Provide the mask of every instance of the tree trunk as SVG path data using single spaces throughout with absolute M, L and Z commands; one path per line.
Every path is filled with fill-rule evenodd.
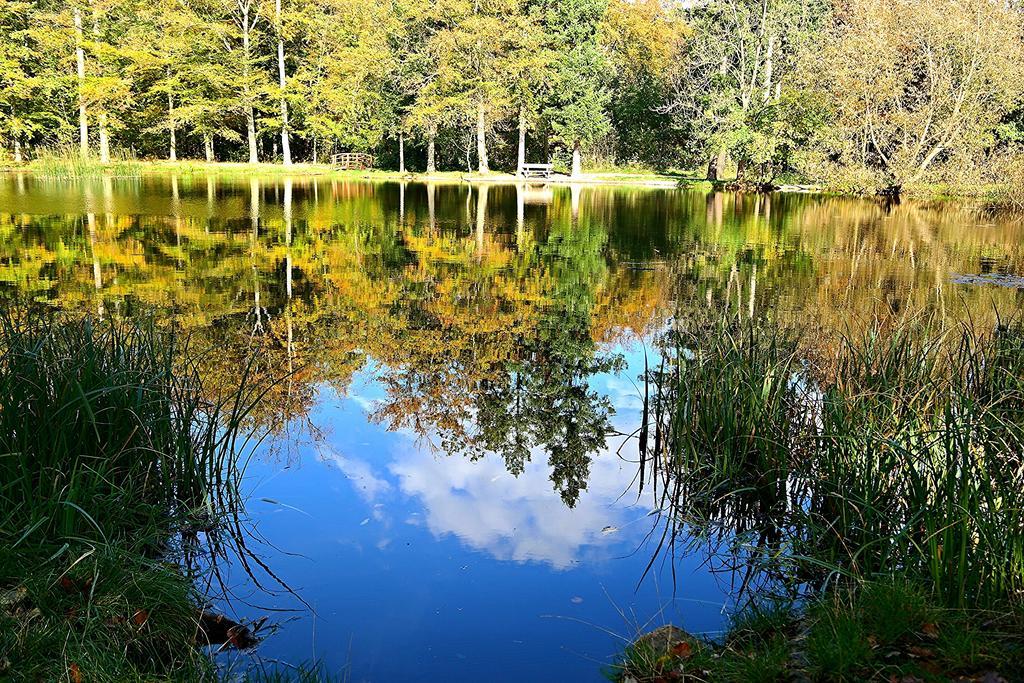
M 405 166 L 404 145 L 404 132 L 399 132 L 398 140 L 399 146 L 399 173 L 405 174 L 406 170 Z
M 215 159 L 213 138 L 212 134 L 205 134 L 204 137 L 204 143 L 206 162 L 213 162 Z
M 428 129 L 427 153 L 426 170 L 427 173 L 434 173 L 436 170 L 435 151 L 436 128 L 432 123 Z
M 251 165 L 259 162 L 258 156 L 254 112 L 251 105 L 247 107 L 247 133 L 249 156 L 248 161 Z
M 725 165 L 728 157 L 727 149 L 723 144 L 716 155 L 712 156 L 709 162 L 707 177 L 708 181 L 717 182 L 723 179 Z
M 774 47 L 774 36 L 769 38 L 765 63 L 765 69 L 763 83 L 763 101 L 768 102 L 771 97 L 772 93 L 773 61 Z
M 289 113 L 287 103 L 284 94 L 286 83 L 282 17 L 282 9 L 281 0 L 276 0 L 276 18 L 278 34 L 277 54 L 278 60 L 279 81 L 281 92 L 280 107 L 282 123 L 281 136 L 283 165 L 288 166 L 292 164 L 290 149 L 289 122 Z
M 477 139 L 478 169 L 479 173 L 484 174 L 489 173 L 489 168 L 486 145 L 485 127 L 486 125 L 484 105 L 482 98 L 478 103 L 477 124 Z
M 519 113 L 518 146 L 517 167 L 516 176 L 522 176 L 523 172 L 523 168 L 526 162 L 526 116 L 525 107 L 521 106 Z
M 20 139 L 16 134 L 13 141 L 14 149 L 14 161 L 18 163 L 23 161 L 22 153 L 22 149 Z
M 177 160 L 176 149 L 176 132 L 174 120 L 174 105 L 173 96 L 168 90 L 168 107 L 169 129 L 170 138 L 169 141 L 169 160 L 173 162 Z
M 249 80 L 250 70 L 250 40 L 249 5 L 246 1 L 242 6 L 242 20 L 243 56 L 243 90 L 247 127 L 247 138 L 249 154 L 249 163 L 258 163 L 258 152 L 254 112 L 251 97 Z
M 78 85 L 80 141 L 80 154 L 83 159 L 87 159 L 89 155 L 88 138 L 88 124 L 86 104 L 84 98 L 85 62 L 83 44 L 82 19 L 80 10 L 76 7 L 74 11 L 74 22 L 76 38 L 76 58 Z
M 582 162 L 581 157 L 580 142 L 577 140 L 573 143 L 571 177 L 578 178 L 582 173 Z
M 99 117 L 99 134 L 98 139 L 99 145 L 100 161 L 105 164 L 110 162 L 110 150 L 108 126 L 108 116 L 101 106 Z M 94 8 L 92 31 L 94 41 L 98 43 L 100 39 L 99 32 L 99 19 L 98 14 Z M 95 60 L 100 77 L 103 75 L 102 63 L 100 59 Z
M 110 151 L 108 130 L 107 121 L 107 113 L 101 112 L 99 119 L 99 139 L 100 161 L 105 164 L 110 162 Z

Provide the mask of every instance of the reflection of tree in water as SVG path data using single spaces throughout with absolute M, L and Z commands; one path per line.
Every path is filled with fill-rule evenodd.
M 203 371 L 227 384 L 251 345 L 259 345 L 260 374 L 291 379 L 270 393 L 259 415 L 279 428 L 306 417 L 325 384 L 342 393 L 371 357 L 387 396 L 374 413 L 382 423 L 436 438 L 447 452 L 503 457 L 511 471 L 520 472 L 536 449 L 548 453 L 556 486 L 571 503 L 584 485 L 590 456 L 601 444 L 611 406 L 588 387 L 589 377 L 614 368 L 595 344 L 662 327 L 675 301 L 683 308 L 725 307 L 746 315 L 769 311 L 805 330 L 834 328 L 874 307 L 880 294 L 893 301 L 977 310 L 991 298 L 1004 308 L 1018 297 L 1014 290 L 950 285 L 949 274 L 978 272 L 981 255 L 1009 273 L 1020 267 L 1019 227 L 1001 222 L 983 231 L 964 231 L 964 210 L 909 202 L 887 213 L 871 203 L 824 197 L 660 192 L 603 188 L 554 190 L 548 204 L 513 208 L 514 188 L 492 187 L 487 194 L 467 185 L 405 186 L 383 184 L 291 181 L 234 184 L 208 179 L 184 179 L 168 193 L 115 181 L 94 187 L 81 215 L 0 213 L 0 278 L 4 290 L 33 296 L 63 308 L 113 313 L 149 307 L 214 349 Z M 78 195 L 50 204 L 61 212 L 81 201 Z
M 478 458 L 491 453 L 503 458 L 510 473 L 520 475 L 535 448 L 547 453 L 552 483 L 566 504 L 573 507 L 586 485 L 592 454 L 604 446 L 612 408 L 610 401 L 591 388 L 589 382 L 594 375 L 617 370 L 620 360 L 601 353 L 592 337 L 594 296 L 608 274 L 604 255 L 605 231 L 565 220 L 554 227 L 546 242 L 518 256 L 546 275 L 541 284 L 539 302 L 510 307 L 491 278 L 479 279 L 480 273 L 449 273 L 450 279 L 465 277 L 478 286 L 457 289 L 462 311 L 491 311 L 487 323 L 465 325 L 445 314 L 451 291 L 421 292 L 419 303 L 408 312 L 406 334 L 397 340 L 404 350 L 397 363 L 382 371 L 388 397 L 379 407 L 374 417 L 394 427 L 409 427 L 425 438 L 436 435 L 442 451 Z
M 600 354 L 591 340 L 589 319 L 561 317 L 553 321 L 545 321 L 534 337 L 523 340 L 520 359 L 510 361 L 502 374 L 481 383 L 475 399 L 475 431 L 467 442 L 446 444 L 454 451 L 465 451 L 478 458 L 491 451 L 503 458 L 510 474 L 521 475 L 534 447 L 547 453 L 552 482 L 567 505 L 574 506 L 587 481 L 592 454 L 604 446 L 612 408 L 610 401 L 589 386 L 589 379 L 596 374 L 616 370 L 620 364 L 618 358 Z

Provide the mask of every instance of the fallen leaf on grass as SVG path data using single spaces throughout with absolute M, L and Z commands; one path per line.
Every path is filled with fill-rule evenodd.
M 939 638 L 939 633 L 937 625 L 933 623 L 925 623 L 922 627 L 921 631 L 923 635 L 933 640 Z
M 83 679 L 79 666 L 75 663 L 71 663 L 69 669 L 68 675 L 72 683 L 82 683 Z
M 140 609 L 133 614 L 132 618 L 132 622 L 137 626 L 141 627 L 145 625 L 149 618 L 149 611 L 142 609 Z
M 672 646 L 671 653 L 675 656 L 684 659 L 688 659 L 692 654 L 692 646 L 687 642 L 683 641 Z

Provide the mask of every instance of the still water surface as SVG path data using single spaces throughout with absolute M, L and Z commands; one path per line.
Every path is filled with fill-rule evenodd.
M 642 419 L 638 377 L 656 357 L 655 340 L 679 311 L 711 307 L 800 325 L 809 335 L 863 325 L 876 311 L 931 307 L 955 315 L 1020 310 L 1021 226 L 950 203 L 905 203 L 898 205 L 812 195 L 745 195 L 642 188 L 485 186 L 348 182 L 281 178 L 236 181 L 199 177 L 58 181 L 11 175 L 0 177 L 0 288 L 6 296 L 30 296 L 57 306 L 102 315 L 154 309 L 161 320 L 215 343 L 220 351 L 203 369 L 212 384 L 236 379 L 248 348 L 260 349 L 256 372 L 288 376 L 263 403 L 256 417 L 273 435 L 248 468 L 249 514 L 258 555 L 292 593 L 257 568 L 255 581 L 236 563 L 225 576 L 231 590 L 220 606 L 241 618 L 269 614 L 279 626 L 258 649 L 264 658 L 295 663 L 315 659 L 357 681 L 600 680 L 600 670 L 635 632 L 668 623 L 710 635 L 722 628 L 742 580 L 700 551 L 658 555 L 647 573 L 659 535 L 651 492 L 638 493 L 634 433 Z

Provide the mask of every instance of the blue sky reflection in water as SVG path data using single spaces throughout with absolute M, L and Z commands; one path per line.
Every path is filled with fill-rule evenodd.
M 594 456 L 587 487 L 571 509 L 552 487 L 546 455 L 536 452 L 521 475 L 514 478 L 496 456 L 476 460 L 435 452 L 409 431 L 388 432 L 366 419 L 371 403 L 382 398 L 370 371 L 358 377 L 347 398 L 327 389 L 320 394 L 313 421 L 326 427 L 322 443 L 305 447 L 291 468 L 261 461 L 249 470 L 258 483 L 249 509 L 266 539 L 304 557 L 274 556 L 272 565 L 317 610 L 316 624 L 306 615 L 277 632 L 262 646 L 262 654 L 291 661 L 314 655 L 336 670 L 350 662 L 355 680 L 600 680 L 600 669 L 639 625 L 673 622 L 697 631 L 719 629 L 727 596 L 724 586 L 701 567 L 696 555 L 676 565 L 679 585 L 674 598 L 670 566 L 659 561 L 638 591 L 636 587 L 651 556 L 643 540 L 655 522 L 630 488 L 636 467 L 616 456 L 613 448 Z M 620 377 L 601 376 L 593 383 L 614 399 L 617 424 L 634 424 L 641 414 L 635 388 Z M 285 596 L 271 604 L 302 609 L 294 599 Z M 251 599 L 266 604 L 266 595 L 256 592 Z M 627 355 L 637 361 L 636 348 Z
M 967 308 L 977 318 L 1020 309 L 1022 291 L 1002 284 L 1024 272 L 1023 228 L 952 203 L 903 202 L 899 205 L 812 195 L 763 195 L 601 187 L 526 188 L 274 178 L 230 181 L 204 176 L 113 178 L 73 182 L 0 175 L 0 292 L 101 315 L 148 310 L 217 350 L 200 370 L 212 384 L 233 382 L 249 349 L 258 348 L 258 372 L 274 377 L 295 370 L 257 413 L 282 448 L 269 448 L 248 465 L 249 515 L 263 541 L 252 548 L 317 613 L 314 617 L 294 595 L 258 590 L 236 563 L 229 573 L 232 615 L 255 618 L 269 613 L 280 626 L 258 649 L 262 657 L 292 663 L 321 659 L 329 672 L 350 667 L 350 681 L 600 680 L 600 670 L 639 626 L 671 622 L 698 633 L 719 630 L 735 592 L 732 576 L 712 575 L 701 554 L 663 555 L 637 587 L 656 544 L 644 540 L 653 525 L 651 487 L 637 499 L 634 440 L 617 456 L 622 437 L 603 440 L 606 417 L 618 432 L 633 433 L 642 421 L 638 379 L 654 339 L 676 312 L 711 308 L 798 325 L 812 341 L 825 331 L 863 324 L 880 305 L 895 311 L 932 306 L 952 315 Z

